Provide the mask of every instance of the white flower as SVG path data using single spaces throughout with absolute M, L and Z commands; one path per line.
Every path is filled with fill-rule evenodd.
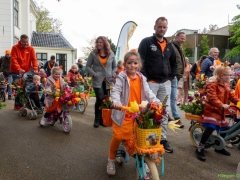
M 142 101 L 140 105 L 138 106 L 142 108 L 146 108 L 149 102 L 147 101 Z

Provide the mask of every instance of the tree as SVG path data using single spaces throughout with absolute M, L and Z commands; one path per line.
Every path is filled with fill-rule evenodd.
M 90 40 L 88 40 L 88 43 L 89 45 L 85 47 L 82 47 L 82 50 L 85 57 L 85 59 L 90 55 L 91 51 L 93 51 L 95 47 L 96 36 L 95 38 L 95 36 Z M 116 46 L 112 41 L 112 40 L 107 37 L 107 39 L 110 45 L 110 47 L 114 54 L 116 53 Z
M 207 35 L 203 35 L 202 38 L 201 42 L 200 43 L 201 45 L 200 46 L 201 50 L 200 48 L 200 54 L 203 55 L 207 55 L 209 51 L 209 49 L 208 40 L 209 42 L 208 37 Z
M 116 48 L 117 48 L 115 44 L 113 43 L 111 39 L 108 38 L 108 41 L 110 45 L 110 47 L 114 54 L 116 54 Z
M 82 49 L 85 59 L 90 55 L 91 51 L 93 51 L 95 47 L 96 36 L 94 36 L 91 40 L 87 40 L 87 41 L 89 45 L 85 47 L 82 47 Z
M 229 51 L 225 56 L 225 58 L 233 57 L 236 56 L 240 55 L 240 14 L 236 16 L 232 19 L 232 24 L 229 28 L 230 31 L 234 33 L 234 35 L 233 36 L 229 38 L 230 42 L 234 43 L 236 46 Z M 238 5 L 237 4 L 237 8 L 240 9 L 240 6 Z
M 210 32 L 214 31 L 218 29 L 218 27 L 215 23 L 215 25 L 211 24 L 209 26 L 209 32 Z
M 38 17 L 36 24 L 36 28 L 37 32 L 54 32 L 58 33 L 61 32 L 61 28 L 62 22 L 58 19 L 54 19 L 56 18 L 51 17 L 50 11 L 41 5 L 42 6 L 37 6 L 37 9 L 36 9 L 39 15 L 39 19 Z
M 185 41 L 182 45 L 182 47 L 184 54 L 185 57 L 190 57 L 190 54 L 187 48 L 187 41 Z

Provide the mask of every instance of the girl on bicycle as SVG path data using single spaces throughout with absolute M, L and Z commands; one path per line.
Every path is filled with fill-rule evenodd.
M 62 77 L 62 69 L 61 69 L 58 67 L 53 67 L 51 71 L 51 75 L 47 78 L 47 81 L 45 85 L 45 89 L 47 93 L 44 101 L 46 106 L 45 108 L 46 112 L 42 118 L 40 122 L 41 125 L 45 125 L 47 119 L 51 113 L 59 109 L 61 107 L 58 107 L 58 102 L 55 100 L 53 95 L 50 94 L 54 93 L 64 91 L 65 85 L 65 83 Z
M 78 66 L 75 64 L 74 63 L 71 67 L 71 68 L 68 72 L 66 78 L 68 84 L 73 87 L 75 86 L 77 81 L 79 81 L 83 83 L 84 83 L 84 80 L 81 75 L 79 71 L 78 70 Z
M 206 129 L 203 134 L 198 148 L 196 150 L 197 158 L 202 161 L 205 161 L 206 159 L 204 152 L 204 150 L 205 144 L 210 136 L 214 130 L 224 130 L 228 129 L 228 123 L 225 119 L 225 117 L 224 110 L 225 110 L 229 109 L 228 100 L 229 100 L 236 105 L 239 100 L 234 95 L 231 91 L 229 84 L 231 75 L 231 71 L 230 67 L 226 64 L 222 65 L 224 66 L 218 66 L 214 71 L 214 76 L 208 79 L 210 80 L 207 83 L 205 91 L 206 95 L 206 101 L 204 105 L 203 120 L 202 124 Z M 215 152 L 228 156 L 230 156 L 230 153 L 224 149 L 220 150 L 215 149 Z
M 115 169 L 115 160 L 116 156 L 115 153 L 118 148 L 120 144 L 123 140 L 130 140 L 133 135 L 133 128 L 132 113 L 119 111 L 122 106 L 130 106 L 130 102 L 136 101 L 139 104 L 141 104 L 141 101 L 147 100 L 149 102 L 155 102 L 160 103 L 159 99 L 157 99 L 154 93 L 150 89 L 145 77 L 139 72 L 141 66 L 141 62 L 139 54 L 135 52 L 128 52 L 124 57 L 124 63 L 125 71 L 120 72 L 116 79 L 116 82 L 112 89 L 111 96 L 113 105 L 112 116 L 113 123 L 112 124 L 113 132 L 112 139 L 110 145 L 110 150 L 108 156 L 107 173 L 110 175 L 114 175 L 116 170 Z

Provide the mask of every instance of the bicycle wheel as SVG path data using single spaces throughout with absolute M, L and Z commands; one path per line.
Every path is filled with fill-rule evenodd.
M 158 172 L 158 170 L 155 163 L 150 157 L 146 156 L 144 158 L 145 166 L 145 170 L 147 175 L 147 179 L 153 180 L 160 180 Z M 138 173 L 138 169 L 137 172 L 137 180 L 144 180 L 146 179 L 145 177 L 141 179 L 140 178 Z
M 63 129 L 65 133 L 69 133 L 71 131 L 72 127 L 72 119 L 70 115 L 65 115 L 67 116 L 63 117 L 63 119 L 62 123 Z
M 205 129 L 202 125 L 198 124 L 196 124 L 192 126 L 190 130 L 190 138 L 194 146 L 198 147 L 199 144 L 201 139 L 202 134 L 205 130 Z
M 85 98 L 81 98 L 81 100 L 78 104 L 77 107 L 80 113 L 83 114 L 84 113 L 86 109 L 86 105 Z
M 0 98 L 2 101 L 3 102 L 7 101 L 6 100 L 6 96 L 3 90 L 2 92 L 1 90 L 0 94 Z

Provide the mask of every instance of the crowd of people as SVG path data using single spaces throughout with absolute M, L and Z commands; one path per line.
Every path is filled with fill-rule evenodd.
M 229 86 L 230 79 L 233 75 L 240 73 L 240 66 L 237 62 L 231 67 L 222 65 L 218 57 L 219 51 L 216 47 L 211 48 L 208 55 L 202 55 L 197 62 L 191 65 L 188 58 L 184 56 L 182 45 L 186 39 L 186 34 L 183 32 L 178 32 L 173 40 L 169 41 L 164 36 L 168 29 L 168 20 L 164 17 L 160 17 L 155 21 L 154 28 L 154 34 L 141 40 L 137 52 L 130 51 L 126 53 L 123 60 L 116 62 L 115 56 L 111 49 L 106 37 L 102 36 L 97 37 L 94 49 L 90 54 L 87 60 L 86 70 L 92 79 L 92 86 L 96 96 L 94 110 L 95 116 L 93 122 L 93 127 L 98 129 L 99 125 L 104 126 L 102 118 L 102 112 L 99 107 L 101 106 L 104 96 L 111 95 L 114 110 L 112 111 L 113 131 L 108 157 L 107 172 L 110 176 L 116 173 L 115 165 L 116 151 L 123 140 L 131 139 L 132 135 L 132 129 L 131 114 L 118 111 L 123 106 L 129 106 L 131 101 L 135 101 L 139 104 L 144 100 L 151 102 L 161 103 L 167 95 L 168 97 L 166 110 L 168 115 L 168 119 L 162 123 L 162 135 L 160 143 L 163 145 L 165 152 L 173 153 L 173 149 L 169 144 L 167 126 L 168 122 L 175 120 L 179 127 L 184 128 L 177 105 L 188 103 L 188 95 L 193 83 L 198 82 L 202 75 L 207 76 L 209 80 L 206 85 L 205 92 L 207 100 L 204 106 L 203 121 L 202 125 L 206 128 L 201 139 L 199 146 L 196 150 L 197 158 L 201 160 L 205 161 L 204 146 L 207 140 L 214 130 L 227 129 L 228 125 L 223 114 L 221 113 L 223 109 L 229 109 L 228 100 L 236 104 L 239 100 L 238 92 L 234 95 Z M 55 56 L 51 56 L 49 61 L 45 62 L 38 62 L 34 48 L 29 45 L 29 40 L 27 35 L 22 35 L 18 44 L 14 45 L 11 50 L 5 50 L 5 56 L 0 59 L 0 72 L 2 72 L 10 84 L 14 81 L 18 80 L 23 73 L 32 71 L 37 74 L 33 77 L 32 91 L 38 91 L 44 88 L 51 92 L 58 90 L 63 92 L 65 83 L 62 77 L 62 71 L 55 59 Z M 39 100 L 37 96 L 32 96 L 37 107 L 40 108 L 39 101 L 45 105 L 45 113 L 40 121 L 41 125 L 45 125 L 46 120 L 50 113 L 58 109 L 57 101 L 51 96 L 47 96 Z M 76 79 L 83 79 L 86 73 L 83 67 L 81 58 L 77 63 L 72 65 L 67 74 L 66 79 L 69 86 L 73 85 Z M 109 79 L 114 77 L 118 73 L 115 84 L 110 94 L 110 84 Z M 21 109 L 22 105 L 16 95 L 14 109 Z M 228 156 L 231 154 L 224 149 L 214 151 Z M 12 99 L 12 89 L 8 85 L 8 99 Z M 47 82 L 41 82 L 41 78 L 47 78 Z M 235 78 L 235 85 L 240 87 L 237 83 L 238 78 Z

